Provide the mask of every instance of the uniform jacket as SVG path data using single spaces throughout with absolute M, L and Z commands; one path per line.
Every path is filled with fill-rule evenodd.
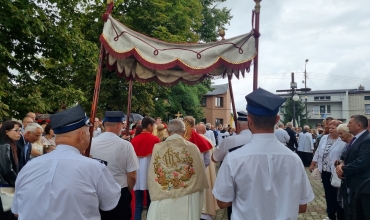
M 346 157 L 344 161 L 346 165 L 342 169 L 346 178 L 347 186 L 353 194 L 355 193 L 360 185 L 367 179 L 370 178 L 370 135 L 369 131 L 365 131 L 352 145 L 347 148 Z M 370 194 L 370 184 L 362 190 L 363 193 Z

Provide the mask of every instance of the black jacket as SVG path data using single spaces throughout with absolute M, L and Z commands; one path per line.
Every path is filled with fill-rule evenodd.
M 287 144 L 288 147 L 293 150 L 295 145 L 296 148 L 298 148 L 298 145 L 296 137 L 296 133 L 289 127 L 288 127 L 284 130 L 286 130 L 290 137 L 290 139 L 288 143 Z
M 15 183 L 17 175 L 17 169 L 16 169 L 13 157 L 11 146 L 7 143 L 0 143 L 0 184 L 8 184 L 13 187 L 15 186 Z
M 30 159 L 30 156 L 32 145 L 30 142 L 27 151 L 28 152 L 24 152 L 25 143 L 23 135 L 22 135 L 20 139 L 16 142 L 18 150 L 18 163 L 19 168 L 18 172 L 22 171 L 21 170 L 26 164 Z
M 346 178 L 347 187 L 349 188 L 352 193 L 355 193 L 360 185 L 367 179 L 370 178 L 370 134 L 367 130 L 347 149 L 346 156 L 344 161 L 345 165 L 342 169 L 344 174 Z M 370 194 L 370 184 L 362 190 L 363 193 Z

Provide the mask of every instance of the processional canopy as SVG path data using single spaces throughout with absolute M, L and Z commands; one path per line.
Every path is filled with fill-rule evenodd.
M 107 67 L 111 71 L 116 70 L 118 77 L 124 77 L 129 80 L 132 79 L 142 82 L 156 81 L 159 85 L 171 86 L 176 84 L 181 81 L 187 84 L 195 84 L 200 82 L 207 77 L 223 77 L 235 75 L 238 79 L 240 74 L 244 77 L 245 72 L 248 72 L 252 61 L 256 55 L 255 40 L 254 32 L 224 40 L 210 43 L 189 43 L 181 44 L 169 43 L 152 38 L 131 30 L 108 14 L 105 16 L 105 22 L 103 32 L 100 37 L 100 41 L 104 47 Z

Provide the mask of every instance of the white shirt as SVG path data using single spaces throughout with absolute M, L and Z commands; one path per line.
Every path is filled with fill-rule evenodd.
M 93 136 L 94 138 L 101 134 L 102 132 L 101 133 L 101 128 L 98 127 L 97 129 L 93 131 Z
M 203 134 L 213 142 L 213 145 L 216 145 L 216 141 L 215 136 L 213 130 L 207 130 L 205 134 Z
M 356 140 L 366 131 L 366 129 L 354 136 L 355 137 L 357 138 L 352 142 L 352 146 Z
M 279 128 L 275 130 L 274 133 L 276 137 L 281 143 L 285 144 L 289 142 L 290 138 L 290 137 L 287 131 L 281 128 Z
M 278 141 L 273 133 L 270 134 L 253 134 L 250 142 L 238 149 L 228 154 L 224 160 L 220 168 L 213 191 L 214 196 L 219 200 L 225 202 L 232 202 L 232 212 L 231 219 L 259 220 L 274 219 L 298 219 L 298 215 L 299 205 L 307 204 L 315 198 L 308 178 L 300 158 L 288 148 Z
M 251 138 L 252 134 L 250 130 L 248 129 L 244 129 L 246 130 L 243 130 L 237 135 L 230 137 L 229 137 L 226 139 L 216 148 L 215 149 L 213 153 L 213 159 L 218 162 L 223 161 L 225 157 L 228 153 L 229 151 L 229 149 L 236 147 L 241 146 L 249 142 Z
M 92 139 L 91 150 L 91 155 L 95 158 L 97 158 L 108 162 L 107 167 L 113 176 L 116 181 L 122 188 L 127 187 L 127 173 L 135 171 L 139 169 L 139 163 L 133 147 L 131 143 L 127 141 L 122 139 L 114 133 L 110 132 L 104 132 L 97 137 Z
M 218 145 L 220 145 L 223 141 L 224 140 L 228 137 L 229 137 L 230 133 L 229 135 L 229 131 L 228 133 L 227 131 L 223 133 L 219 132 L 218 135 Z
M 312 138 L 312 134 L 308 132 L 301 132 L 299 136 L 298 145 L 297 151 L 303 152 L 312 153 L 314 149 Z
M 24 167 L 19 174 L 16 181 L 15 196 L 13 201 L 12 212 L 19 215 L 18 220 L 70 220 L 74 219 L 83 220 L 100 220 L 100 216 L 99 209 L 106 211 L 110 210 L 116 207 L 122 191 L 106 167 L 106 166 L 93 159 L 81 155 L 79 151 L 75 148 L 67 145 L 58 145 L 55 150 L 45 155 L 35 158 Z

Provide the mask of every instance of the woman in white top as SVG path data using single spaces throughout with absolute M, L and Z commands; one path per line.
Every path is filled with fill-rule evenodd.
M 311 172 L 317 165 L 321 175 L 325 193 L 325 197 L 327 205 L 327 214 L 329 219 L 343 219 L 344 215 L 343 210 L 339 205 L 337 198 L 338 188 L 331 186 L 331 176 L 333 171 L 335 172 L 334 162 L 340 159 L 341 154 L 346 145 L 339 137 L 337 129 L 338 125 L 342 123 L 341 121 L 334 120 L 329 123 L 329 134 L 322 137 L 319 144 L 318 148 L 315 153 L 315 154 L 311 163 L 310 170 Z

